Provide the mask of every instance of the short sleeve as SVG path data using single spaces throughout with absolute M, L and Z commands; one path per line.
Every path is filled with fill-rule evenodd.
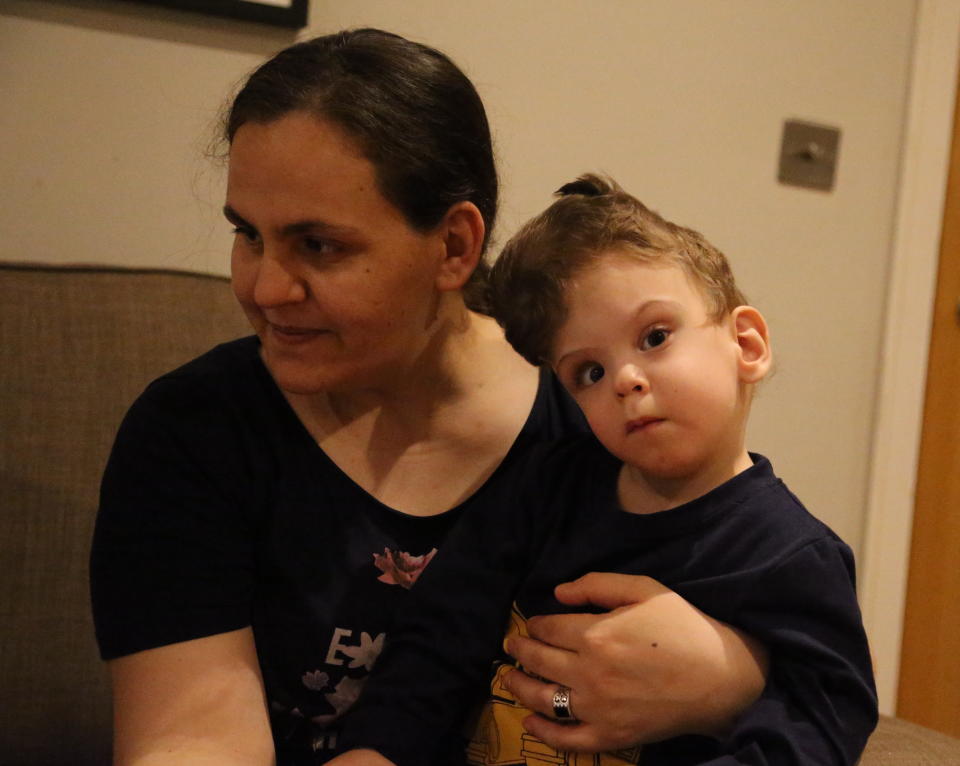
M 121 425 L 101 484 L 101 499 L 92 548 L 90 568 L 92 602 L 97 638 L 103 658 L 108 659 L 152 648 L 249 626 L 255 561 L 255 474 L 243 447 L 246 440 L 224 402 L 190 378 L 173 376 L 158 380 L 135 402 Z

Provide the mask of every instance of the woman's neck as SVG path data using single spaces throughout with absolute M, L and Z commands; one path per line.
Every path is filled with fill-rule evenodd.
M 400 369 L 392 370 L 375 384 L 308 395 L 287 394 L 288 400 L 318 440 L 344 429 L 366 428 L 390 435 L 387 441 L 413 443 L 428 440 L 447 424 L 446 414 L 486 384 L 506 356 L 516 356 L 505 342 L 499 328 L 493 320 L 470 311 L 460 302 L 459 306 L 446 306 L 425 334 L 425 340 L 419 354 Z M 377 448 L 374 439 L 370 447 Z
M 341 394 L 337 392 L 310 396 L 287 395 L 293 409 L 323 450 L 352 480 L 387 506 L 415 515 L 432 515 L 456 506 L 486 481 L 502 460 L 519 434 L 535 400 L 539 373 L 512 350 L 493 320 L 470 312 L 463 323 L 449 327 L 412 369 L 393 376 L 391 388 Z

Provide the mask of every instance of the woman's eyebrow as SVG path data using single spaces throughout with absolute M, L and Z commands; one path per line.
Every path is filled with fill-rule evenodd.
M 318 219 L 310 219 L 287 224 L 281 227 L 280 232 L 282 236 L 289 236 L 309 232 L 314 232 L 318 231 L 343 235 L 357 234 L 359 230 L 354 227 L 334 224 Z M 234 225 L 254 228 L 228 204 L 223 206 L 223 213 L 227 220 Z
M 222 212 L 226 219 L 231 223 L 238 226 L 250 226 L 229 204 L 223 206 Z
M 345 235 L 357 234 L 360 231 L 354 227 L 335 224 L 320 220 L 305 220 L 284 225 L 280 230 L 282 235 L 287 236 L 318 231 L 326 234 Z

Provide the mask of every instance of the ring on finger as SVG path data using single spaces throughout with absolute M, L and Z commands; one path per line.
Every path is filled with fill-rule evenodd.
M 570 697 L 571 691 L 569 687 L 560 685 L 554 693 L 552 700 L 553 713 L 555 718 L 568 722 L 575 722 L 576 719 L 571 709 L 570 702 Z

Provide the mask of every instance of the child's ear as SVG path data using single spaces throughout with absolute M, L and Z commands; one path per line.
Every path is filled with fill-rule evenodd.
M 473 202 L 463 201 L 455 204 L 449 209 L 439 227 L 443 250 L 436 281 L 437 288 L 442 291 L 457 290 L 464 286 L 479 262 L 482 254 L 485 226 L 482 214 Z
M 732 313 L 733 326 L 739 348 L 738 364 L 741 383 L 756 383 L 763 379 L 770 369 L 772 362 L 772 353 L 767 325 L 761 313 L 752 306 L 743 305 L 736 308 Z

